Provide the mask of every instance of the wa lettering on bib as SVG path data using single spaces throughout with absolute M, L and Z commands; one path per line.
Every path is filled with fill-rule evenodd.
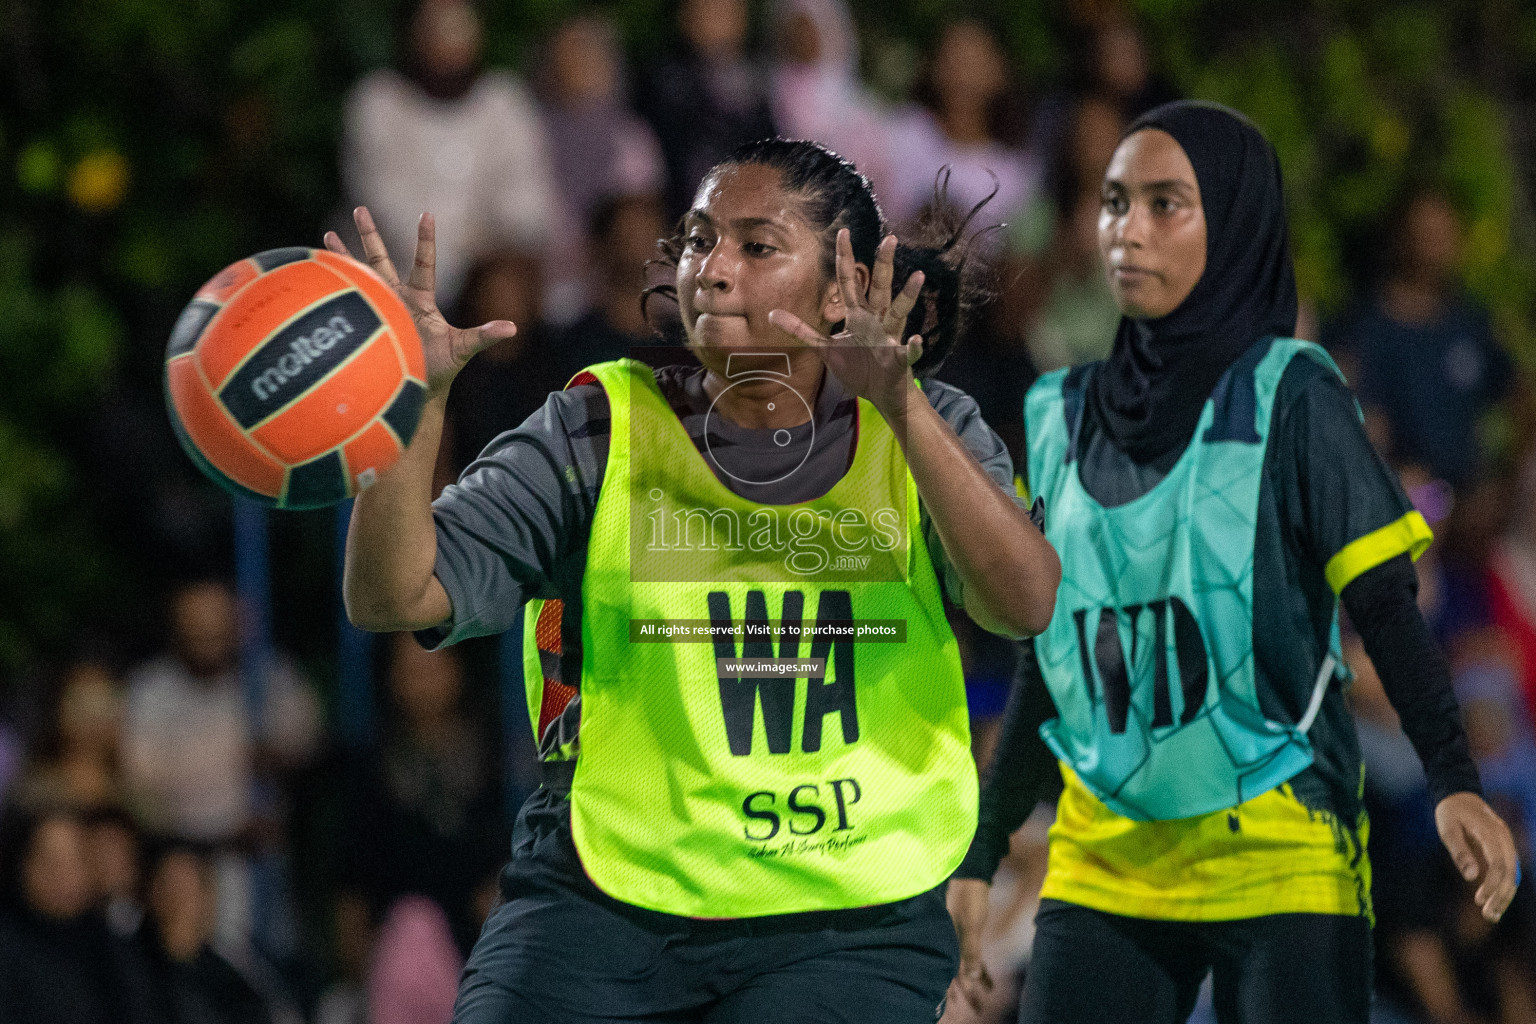
M 944 881 L 963 856 L 975 831 L 977 788 L 958 650 L 921 532 L 916 492 L 896 439 L 877 412 L 860 400 L 858 444 L 848 473 L 819 499 L 788 506 L 762 505 L 738 496 L 720 483 L 659 391 L 650 368 L 629 359 L 589 368 L 608 394 L 613 437 L 583 577 L 581 721 L 570 800 L 574 840 L 586 872 L 603 891 L 637 906 L 686 916 L 735 918 L 870 905 L 911 897 Z M 541 603 L 533 603 L 525 632 L 531 714 L 538 715 L 543 684 L 534 637 Z
M 1036 641 L 1037 659 L 1060 716 L 1041 726 L 1043 739 L 1097 797 L 1116 813 L 1139 821 L 1187 818 L 1236 805 L 1293 777 L 1313 761 L 1308 730 L 1339 663 L 1336 621 L 1332 653 L 1318 668 L 1307 713 L 1295 724 L 1267 720 L 1257 697 L 1252 647 L 1253 555 L 1260 486 L 1275 391 L 1291 358 L 1313 358 L 1338 371 L 1322 348 L 1296 339 L 1270 339 L 1239 359 L 1217 383 L 1185 451 L 1164 479 L 1144 495 L 1112 509 L 1101 506 L 1081 485 L 1075 449 L 1092 368 L 1046 374 L 1030 389 L 1025 408 L 1030 481 L 1048 508 L 1047 535 L 1063 561 L 1063 579 L 1052 624 Z

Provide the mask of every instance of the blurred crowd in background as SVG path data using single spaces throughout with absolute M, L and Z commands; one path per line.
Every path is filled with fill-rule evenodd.
M 316 244 L 327 227 L 356 242 L 346 211 L 366 203 L 398 264 L 410 261 L 419 214 L 436 215 L 439 301 L 455 324 L 513 319 L 520 332 L 476 358 L 454 385 L 436 486 L 451 482 L 492 438 L 522 421 L 579 368 L 675 337 L 663 301 L 641 311 L 651 258 L 709 167 L 740 143 L 775 133 L 821 140 L 866 171 L 896 232 L 940 202 L 981 209 L 973 258 L 989 262 L 996 295 L 938 375 L 970 393 L 1018 458 L 1023 393 L 1039 373 L 1105 356 L 1118 319 L 1096 255 L 1100 180 L 1124 127 L 1143 110 L 1186 93 L 1240 101 L 1275 72 L 1261 55 L 1250 70 L 1161 35 L 1114 2 L 1064 4 L 1044 45 L 1027 22 L 940 11 L 901 15 L 921 45 L 903 45 L 881 9 L 828 0 L 689 0 L 670 6 L 602 13 L 564 6 L 509 60 L 492 11 L 456 0 L 424 0 L 336 27 L 374 61 L 316 123 L 303 121 L 309 79 L 284 79 L 284 45 L 315 61 L 329 51 L 282 29 L 242 42 L 238 25 L 200 26 L 237 69 L 279 67 L 276 87 L 239 92 L 218 111 L 181 76 L 122 78 L 163 87 L 133 100 L 163 114 L 157 155 L 239 188 L 241 199 L 207 204 L 205 191 L 134 207 L 128 141 L 100 145 L 100 123 L 75 117 L 55 140 L 37 127 L 60 104 L 59 49 L 41 5 L 11 5 L 0 153 L 14 163 L 19 215 L 0 224 L 0 295 L 13 329 L 49 338 L 47 354 L 0 356 L 38 381 L 0 415 L 0 550 L 6 606 L 0 621 L 0 1022 L 446 1022 L 462 962 L 493 901 L 515 809 L 534 778 L 532 745 L 494 640 L 429 654 L 404 634 L 374 642 L 367 729 L 339 725 L 335 519 L 329 512 L 269 517 L 271 649 L 249 650 L 251 611 L 236 594 L 230 503 L 181 459 L 159 406 L 157 354 L 178 306 L 202 278 L 248 252 L 228 245 Z M 1290 178 L 1304 310 L 1297 335 L 1326 344 L 1354 385 L 1371 437 L 1439 538 L 1420 562 L 1420 604 L 1447 652 L 1489 800 L 1514 828 L 1529 876 L 1536 863 L 1536 405 L 1527 373 L 1533 331 L 1517 271 L 1527 168 L 1518 131 L 1464 161 L 1466 124 L 1500 123 L 1499 92 L 1536 80 L 1536 18 L 1521 19 L 1483 70 L 1493 99 L 1444 84 L 1439 148 L 1414 149 L 1411 111 L 1374 111 L 1366 154 L 1325 179 L 1270 92 L 1243 107 L 1274 135 Z M 1438 842 L 1424 777 L 1358 641 L 1347 640 L 1371 820 L 1380 1021 L 1390 1024 L 1536 1023 L 1536 917 L 1526 888 L 1498 926 L 1483 922 Z M 947 1020 L 1011 1020 L 1028 955 L 1051 807 L 1043 805 L 1020 832 L 997 880 L 987 946 L 999 987 L 985 1015 L 954 1006 Z M 960 622 L 979 762 L 987 761 L 1013 672 L 1013 647 Z M 330 175 L 237 154 L 281 154 L 288 129 L 320 138 Z M 1339 53 L 1321 43 L 1330 89 L 1367 72 Z M 184 240 L 195 257 L 155 250 L 155 229 Z M 1485 46 L 1499 26 L 1476 23 L 1461 47 Z M 186 60 L 193 44 L 172 34 L 156 43 Z M 1019 58 L 1027 44 L 1057 54 L 1054 65 Z

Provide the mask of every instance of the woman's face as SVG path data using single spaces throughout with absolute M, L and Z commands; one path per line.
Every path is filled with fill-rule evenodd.
M 121 701 L 117 683 L 103 667 L 84 662 L 73 669 L 66 681 L 59 705 L 58 726 L 65 747 L 70 750 L 86 752 L 100 756 L 109 756 L 116 750 L 120 733 Z
M 1145 129 L 1128 136 L 1117 147 L 1105 175 L 1097 235 L 1111 291 L 1122 313 L 1137 319 L 1156 319 L 1172 313 L 1192 291 L 1204 272 L 1206 259 L 1206 225 L 1198 182 L 1188 157 L 1174 138 L 1160 129 Z
M 784 27 L 780 45 L 781 55 L 787 64 L 809 67 L 821 61 L 823 49 L 820 29 L 812 16 L 803 10 L 790 15 Z
M 619 73 L 611 35 L 599 21 L 578 17 L 568 22 L 558 30 L 551 43 L 551 67 L 554 84 L 564 102 L 577 106 L 604 102 L 613 99 L 617 90 Z
M 39 915 L 58 920 L 69 920 L 88 910 L 95 895 L 89 863 L 86 854 L 84 829 L 80 823 L 68 817 L 56 816 L 42 822 L 36 829 L 22 865 L 22 887 L 27 902 Z
M 459 0 L 428 0 L 420 6 L 412 24 L 412 43 L 418 59 L 431 74 L 445 78 L 452 78 L 469 72 L 480 58 L 482 30 L 478 14 L 470 5 Z
M 943 105 L 948 108 L 983 106 L 996 98 L 1007 86 L 1007 62 L 995 37 L 981 24 L 961 20 L 947 29 L 941 39 L 935 55 L 932 75 L 935 88 Z
M 747 5 L 743 0 L 684 0 L 679 12 L 680 27 L 684 36 L 702 53 L 734 55 L 740 52 L 745 41 L 748 26 Z
M 706 178 L 683 225 L 684 246 L 678 262 L 677 288 L 681 317 L 691 349 L 705 366 L 725 376 L 731 353 L 788 352 L 792 359 L 806 352 L 802 343 L 769 323 L 768 312 L 779 308 L 795 314 L 809 325 L 823 331 L 844 317 L 836 283 L 825 271 L 824 241 L 802 214 L 801 197 L 782 187 L 780 171 L 761 165 L 735 165 L 716 170 Z M 860 283 L 867 281 L 867 271 L 859 265 Z

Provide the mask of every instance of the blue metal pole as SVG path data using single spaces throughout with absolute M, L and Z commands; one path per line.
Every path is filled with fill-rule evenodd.
M 273 651 L 269 524 L 268 508 L 247 499 L 235 498 L 233 514 L 236 592 L 242 614 L 239 650 L 240 672 L 252 743 L 259 744 L 265 740 L 266 692 Z M 247 861 L 251 904 L 252 940 L 260 947 L 273 950 L 278 944 L 284 887 L 282 857 L 262 850 Z M 281 797 L 260 773 L 253 778 L 252 809 L 257 816 L 272 814 L 281 804 Z
M 268 510 L 255 502 L 237 497 L 233 505 L 236 591 L 242 613 L 240 644 L 240 667 L 244 696 L 253 737 L 262 737 L 265 715 L 265 689 L 272 648 L 271 625 L 270 556 L 268 533 Z
M 341 583 L 352 502 L 348 501 L 336 506 L 336 556 L 338 663 L 338 732 L 344 745 L 353 749 L 365 747 L 374 740 L 373 655 L 374 635 L 354 627 L 347 618 L 341 594 Z

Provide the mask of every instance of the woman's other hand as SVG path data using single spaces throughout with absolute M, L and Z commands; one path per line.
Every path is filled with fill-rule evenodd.
M 867 292 L 860 288 L 849 230 L 840 228 L 836 241 L 836 274 L 844 313 L 843 330 L 830 336 L 820 333 L 794 314 L 780 308 L 769 312 L 770 323 L 815 349 L 826 366 L 849 391 L 872 402 L 889 420 L 905 416 L 906 404 L 914 390 L 910 368 L 922 354 L 922 336 L 903 337 L 906 321 L 920 294 L 924 278 L 921 271 L 913 272 L 899 293 L 892 293 L 897 236 L 889 235 L 879 245 Z
M 375 272 L 399 294 L 412 315 L 423 346 L 430 394 L 445 394 L 457 374 L 475 354 L 516 333 L 517 328 L 511 321 L 494 320 L 475 328 L 457 328 L 449 325 L 437 306 L 435 294 L 435 221 L 430 213 L 424 213 L 419 221 L 416 251 L 408 280 L 401 281 L 368 209 L 360 205 L 353 212 L 366 260 Z M 323 238 L 327 249 L 341 255 L 351 255 L 336 232 L 327 232 Z

